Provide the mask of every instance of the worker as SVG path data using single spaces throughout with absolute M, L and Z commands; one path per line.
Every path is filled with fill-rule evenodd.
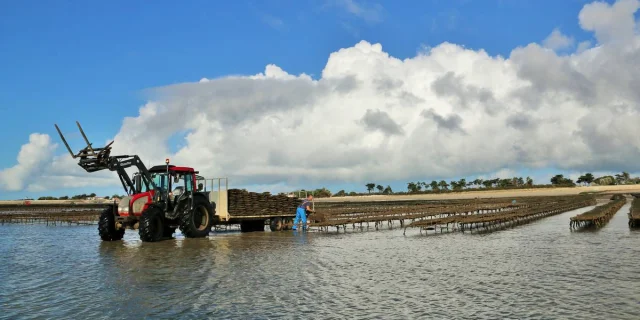
M 311 209 L 311 202 L 313 199 L 313 195 L 309 194 L 302 204 L 299 205 L 296 210 L 296 216 L 294 220 L 292 229 L 297 231 L 297 226 L 299 222 L 301 222 L 303 227 L 303 230 L 306 230 L 307 226 L 307 214 L 306 216 L 307 211 L 311 212 L 315 212 Z

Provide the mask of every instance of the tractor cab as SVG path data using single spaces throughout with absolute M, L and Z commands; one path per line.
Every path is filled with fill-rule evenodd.
M 192 192 L 206 192 L 206 182 L 204 177 L 197 175 L 198 171 L 194 171 L 194 169 L 189 167 L 179 167 L 171 165 L 161 165 L 152 167 L 149 171 L 150 174 L 154 183 L 161 191 L 160 195 L 155 195 L 155 198 L 162 201 L 169 197 L 170 208 L 182 197 L 186 197 Z
M 198 191 L 197 186 L 197 178 L 203 178 L 196 175 L 198 172 L 189 167 L 180 167 L 172 165 L 158 165 L 149 169 L 149 172 L 155 185 L 161 190 L 160 194 L 155 196 L 161 200 L 165 200 L 165 197 L 169 197 L 171 204 L 181 197 L 188 196 L 189 193 Z

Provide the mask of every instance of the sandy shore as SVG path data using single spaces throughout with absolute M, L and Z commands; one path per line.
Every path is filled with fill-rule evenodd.
M 434 194 L 400 195 L 379 195 L 353 196 L 326 198 L 316 198 L 314 202 L 331 202 L 354 201 L 379 201 L 392 200 L 396 201 L 401 200 L 436 200 L 459 199 L 488 198 L 518 197 L 537 196 L 549 196 L 576 195 L 585 192 L 625 193 L 631 193 L 640 192 L 640 185 L 617 185 L 613 186 L 599 186 L 566 188 L 551 188 L 529 189 L 507 190 L 496 190 Z

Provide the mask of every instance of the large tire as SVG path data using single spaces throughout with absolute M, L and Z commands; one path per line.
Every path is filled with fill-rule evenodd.
M 185 212 L 179 217 L 180 229 L 184 236 L 188 238 L 201 238 L 209 235 L 213 222 L 213 207 L 207 199 L 199 196 L 194 196 L 194 206 L 193 210 Z
M 100 237 L 104 241 L 117 241 L 122 240 L 125 232 L 124 228 L 122 229 L 116 229 L 115 224 L 115 216 L 113 212 L 113 206 L 109 206 L 109 207 L 102 211 L 98 224 L 98 229 Z
M 139 231 L 140 239 L 144 242 L 154 242 L 162 240 L 164 236 L 165 230 L 165 223 L 161 208 L 151 205 L 144 211 L 141 217 L 139 224 Z

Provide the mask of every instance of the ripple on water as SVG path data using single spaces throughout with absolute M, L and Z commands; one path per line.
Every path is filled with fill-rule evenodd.
M 593 232 L 571 232 L 568 227 L 569 217 L 585 210 L 550 217 L 520 227 L 482 235 L 457 233 L 423 237 L 408 230 L 405 237 L 401 229 L 373 232 L 357 232 L 335 234 L 278 232 L 217 234 L 207 239 L 185 239 L 178 234 L 176 239 L 159 243 L 141 243 L 135 233 L 127 232 L 124 242 L 104 243 L 97 239 L 95 227 L 58 227 L 11 225 L 0 226 L 0 278 L 0 299 L 3 319 L 76 318 L 106 319 L 111 318 L 237 318 L 406 319 L 635 319 L 640 318 L 640 274 L 637 261 L 640 234 L 627 228 L 626 205 L 603 229 Z

